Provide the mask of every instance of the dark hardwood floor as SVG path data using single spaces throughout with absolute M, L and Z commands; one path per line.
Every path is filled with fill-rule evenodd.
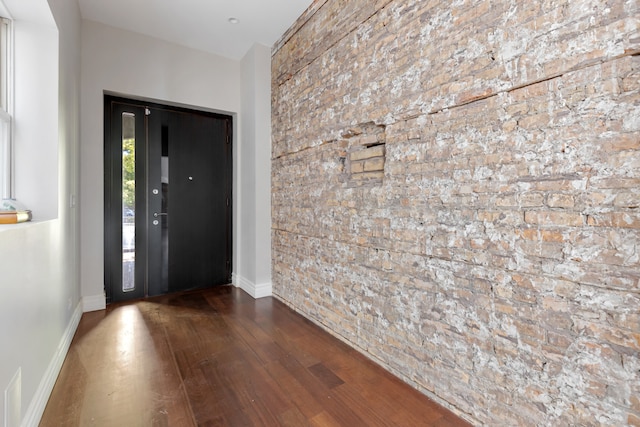
M 107 310 L 84 314 L 42 419 L 41 426 L 312 426 L 465 426 L 469 425 L 447 410 L 436 404 L 273 298 L 255 300 L 237 288 L 226 286 L 208 290 L 109 306 Z

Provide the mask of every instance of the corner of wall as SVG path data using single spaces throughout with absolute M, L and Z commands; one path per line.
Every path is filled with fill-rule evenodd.
M 88 312 L 102 310 L 106 308 L 106 300 L 104 294 L 97 295 L 89 296 L 82 297 L 82 312 Z
M 233 285 L 240 288 L 251 296 L 256 299 L 272 296 L 272 282 L 256 284 L 245 278 L 234 273 L 232 281 Z

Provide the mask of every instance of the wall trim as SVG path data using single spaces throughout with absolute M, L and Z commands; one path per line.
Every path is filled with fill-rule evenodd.
M 232 272 L 232 276 L 231 281 L 232 285 L 236 287 L 240 287 L 240 286 L 238 282 L 238 275 L 234 272 Z
M 53 357 L 46 370 L 22 421 L 21 426 L 26 427 L 37 427 L 39 424 L 52 391 L 65 359 L 83 312 L 81 303 L 78 303 Z
M 234 273 L 232 276 L 232 281 L 235 287 L 239 287 L 250 295 L 255 299 L 272 296 L 272 284 L 271 282 L 259 284 L 256 284 L 245 278 L 241 276 Z
M 103 293 L 98 295 L 82 297 L 82 312 L 88 312 L 102 310 L 106 308 L 106 299 Z

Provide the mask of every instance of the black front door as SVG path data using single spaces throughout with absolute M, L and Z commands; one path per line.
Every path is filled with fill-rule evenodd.
M 232 185 L 231 117 L 223 115 L 105 96 L 105 281 L 108 302 L 144 297 L 229 283 L 231 272 L 231 192 Z

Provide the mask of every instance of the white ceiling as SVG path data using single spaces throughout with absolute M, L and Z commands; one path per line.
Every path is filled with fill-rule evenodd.
M 79 0 L 82 18 L 147 35 L 186 46 L 238 60 L 242 58 L 255 42 L 271 47 L 307 8 L 313 0 Z M 240 21 L 236 24 L 231 24 L 228 20 L 233 17 Z

